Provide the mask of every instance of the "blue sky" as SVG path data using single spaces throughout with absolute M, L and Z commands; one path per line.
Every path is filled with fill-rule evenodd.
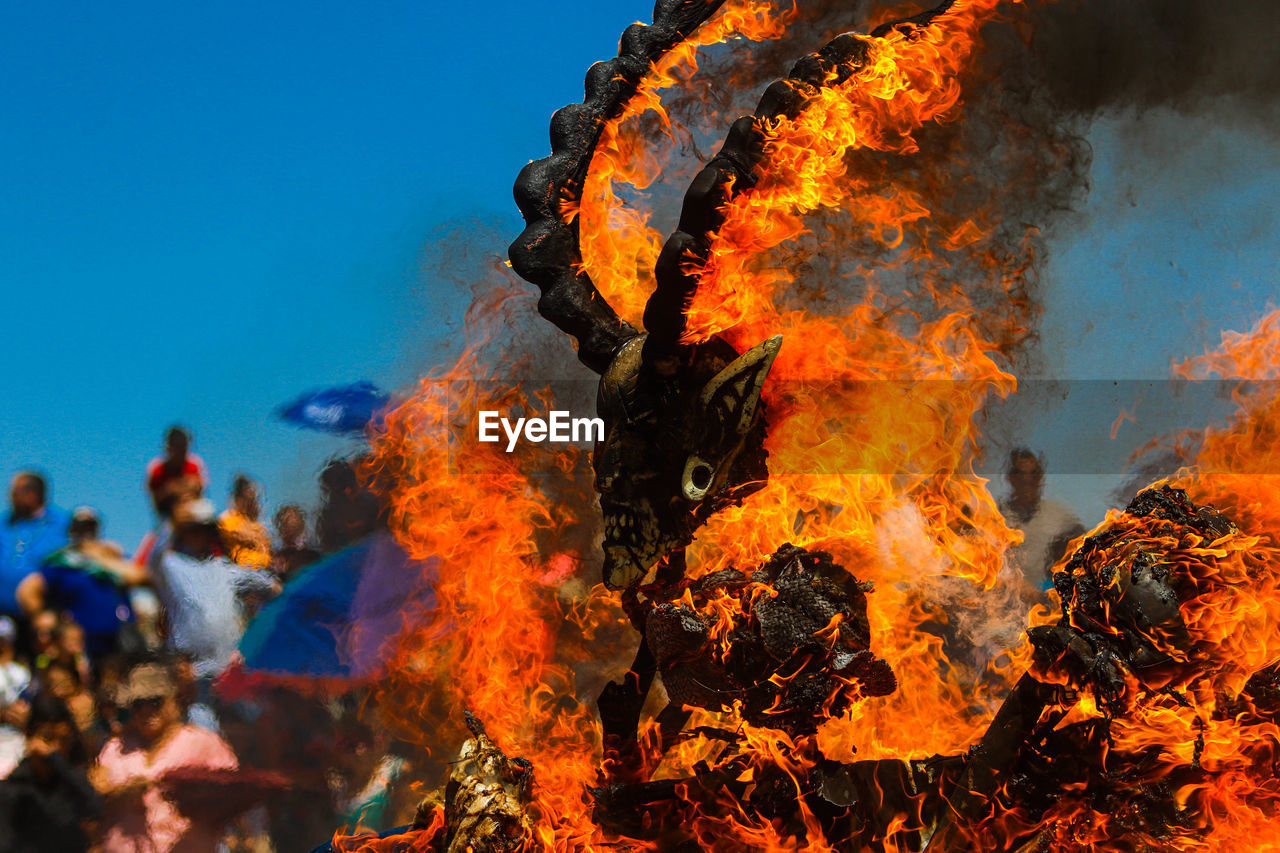
M 349 445 L 290 429 L 272 420 L 272 408 L 310 387 L 369 378 L 389 388 L 406 385 L 454 338 L 466 296 L 423 263 L 442 226 L 479 219 L 499 228 L 494 254 L 520 229 L 509 188 L 524 161 L 545 154 L 550 113 L 581 96 L 581 77 L 592 61 L 613 56 L 621 29 L 652 11 L 649 2 L 337 3 L 33 3 L 0 5 L 0 250 L 0 288 L 6 308 L 0 340 L 0 472 L 36 464 L 51 475 L 59 504 L 94 503 L 107 514 L 107 533 L 131 548 L 150 523 L 140 478 L 168 423 L 191 425 L 220 501 L 235 471 L 246 470 L 264 480 L 269 504 L 314 498 L 314 473 L 323 458 Z M 1090 225 L 1066 231 L 1055 241 L 1045 327 L 1050 360 L 1090 378 L 1161 378 L 1170 356 L 1202 349 L 1222 328 L 1247 326 L 1272 297 L 1277 261 L 1273 206 L 1280 166 L 1275 145 L 1237 129 L 1181 135 L 1191 118 L 1159 115 L 1144 123 L 1187 140 L 1172 184 L 1132 144 L 1133 121 L 1101 123 L 1092 137 L 1097 157 Z M 1079 430 L 1044 421 L 1026 433 L 1065 458 Z M 1061 483 L 1092 514 L 1103 486 Z

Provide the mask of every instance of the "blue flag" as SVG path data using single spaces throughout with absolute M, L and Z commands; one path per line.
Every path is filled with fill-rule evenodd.
M 361 432 L 385 410 L 390 401 L 390 395 L 380 390 L 371 382 L 361 381 L 349 385 L 337 386 L 310 391 L 278 409 L 277 414 L 283 420 L 299 427 L 338 434 L 355 433 Z

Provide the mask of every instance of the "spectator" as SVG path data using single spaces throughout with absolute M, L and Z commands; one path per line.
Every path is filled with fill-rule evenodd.
M 83 630 L 71 619 L 51 610 L 37 612 L 32 618 L 32 633 L 35 652 L 32 658 L 34 672 L 37 679 L 54 664 L 64 664 L 76 670 L 83 681 L 88 681 L 92 673 L 92 668 L 85 651 Z
M 206 682 L 221 673 L 231 661 L 243 629 L 240 606 L 242 597 L 254 593 L 270 595 L 279 589 L 271 574 L 242 568 L 215 553 L 219 532 L 213 506 L 208 500 L 201 499 L 180 505 L 174 511 L 169 541 L 158 543 L 152 566 L 152 579 L 167 616 L 169 631 L 167 640 L 170 647 L 191 656 L 196 678 Z
M 1086 532 L 1084 526 L 1074 511 L 1062 503 L 1042 499 L 1044 480 L 1044 467 L 1042 459 L 1027 448 L 1015 448 L 1010 454 L 1006 476 L 1011 489 L 1011 495 L 998 505 L 1009 524 L 1024 533 L 1024 541 L 1011 550 L 1011 557 L 1034 589 L 1047 590 L 1053 585 L 1049 570 L 1063 556 L 1070 541 Z
M 66 512 L 47 502 L 47 485 L 43 477 L 30 471 L 16 475 L 12 482 L 10 495 L 11 511 L 0 527 L 0 613 L 21 617 L 21 609 L 17 597 L 18 586 L 25 577 L 39 570 L 46 558 L 66 544 L 69 518 Z
M 80 672 L 69 661 L 55 659 L 41 676 L 41 688 L 40 695 L 50 695 L 63 702 L 73 717 L 77 731 L 91 737 L 96 726 L 97 704 L 93 696 L 86 688 Z
M 52 660 L 62 657 L 65 653 L 61 645 L 61 621 L 57 613 L 51 610 L 43 610 L 31 616 L 32 665 L 37 672 L 46 668 Z
M 349 831 L 385 826 L 398 806 L 403 807 L 402 777 L 407 767 L 406 760 L 391 750 L 391 740 L 384 730 L 378 730 L 358 717 L 358 712 L 340 721 L 337 736 L 334 773 L 331 778 L 331 789 L 339 824 Z
M 94 699 L 96 704 L 93 729 L 85 734 L 86 742 L 91 744 L 90 754 L 96 755 L 108 738 L 121 734 L 122 730 L 118 701 L 122 676 L 122 659 L 119 655 L 103 659 L 96 673 L 96 688 L 94 692 Z
M 23 729 L 26 723 L 28 707 L 22 697 L 31 680 L 30 670 L 15 658 L 15 645 L 17 630 L 15 622 L 8 617 L 0 616 L 0 778 L 4 778 L 16 767 L 24 752 L 24 740 Z
M 95 510 L 81 506 L 74 511 L 69 532 L 70 544 L 49 557 L 39 572 L 32 573 L 20 584 L 17 595 L 25 613 L 32 616 L 48 608 L 68 613 L 84 631 L 86 652 L 94 662 L 109 653 L 141 651 L 141 639 L 134 624 L 134 616 L 127 591 L 127 587 L 147 582 L 146 570 L 125 558 L 119 546 L 99 538 L 100 520 Z
M 16 625 L 13 620 L 7 617 L 0 617 L 0 712 L 18 699 L 26 688 L 31 678 L 29 669 L 17 660 L 15 655 Z
M 166 431 L 164 454 L 150 461 L 146 470 L 146 484 L 159 525 L 146 533 L 134 552 L 134 562 L 141 567 L 149 567 L 154 550 L 174 507 L 183 502 L 201 498 L 208 483 L 207 471 L 203 459 L 190 451 L 192 440 L 189 431 L 175 424 Z
M 234 770 L 239 766 L 235 755 L 227 744 L 213 732 L 183 723 L 173 672 L 165 663 L 145 662 L 131 668 L 124 677 L 118 702 L 129 710 L 129 719 L 123 734 L 106 742 L 89 777 L 106 802 L 104 853 L 169 853 L 173 851 L 215 851 L 221 836 L 221 822 L 198 813 L 181 811 L 174 802 L 175 770 Z
M 86 684 L 90 683 L 94 671 L 87 652 L 86 641 L 86 636 L 83 628 L 67 614 L 61 620 L 58 632 L 59 644 L 62 651 L 62 660 L 66 662 L 76 670 L 82 682 Z
M 381 526 L 381 507 L 377 496 L 361 483 L 354 462 L 343 459 L 334 459 L 327 464 L 320 476 L 322 503 L 317 523 L 317 531 L 322 549 L 326 552 L 337 551 L 373 532 Z
M 266 528 L 259 521 L 261 508 L 258 484 L 242 473 L 234 479 L 232 494 L 232 505 L 220 516 L 219 525 L 223 543 L 231 560 L 241 566 L 257 570 L 267 568 L 271 562 L 270 537 Z
M 148 465 L 146 472 L 146 484 L 157 514 L 166 519 L 179 502 L 200 498 L 207 487 L 208 477 L 205 465 L 201 458 L 190 451 L 192 440 L 189 431 L 176 425 L 169 428 L 166 434 L 164 455 L 154 458 Z
M 86 821 L 100 813 L 101 803 L 84 770 L 86 756 L 72 714 L 62 702 L 50 695 L 43 695 L 33 700 L 26 730 L 26 757 L 0 786 L 0 819 L 7 831 L 0 834 L 0 853 L 78 853 L 89 850 L 89 840 L 85 828 Z
M 280 544 L 273 553 L 272 562 L 272 569 L 285 582 L 304 567 L 319 559 L 321 554 L 309 545 L 306 517 L 301 507 L 295 504 L 286 504 L 277 511 L 274 518 L 274 525 Z

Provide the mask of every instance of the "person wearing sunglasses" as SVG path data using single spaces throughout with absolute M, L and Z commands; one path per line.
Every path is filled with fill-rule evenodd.
M 233 770 L 238 766 L 235 754 L 217 734 L 184 722 L 177 681 L 173 668 L 164 661 L 148 661 L 129 668 L 120 685 L 117 705 L 128 712 L 123 733 L 106 742 L 89 777 L 105 801 L 103 853 L 169 853 L 173 851 L 214 851 L 221 837 L 222 823 L 197 814 L 180 811 L 171 790 L 174 779 L 194 769 Z

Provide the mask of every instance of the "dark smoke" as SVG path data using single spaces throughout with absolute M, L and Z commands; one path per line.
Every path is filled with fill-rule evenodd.
M 1217 111 L 1226 104 L 1234 116 L 1244 120 L 1257 120 L 1274 130 L 1280 61 L 1274 38 L 1280 30 L 1280 5 L 1267 0 L 1129 0 L 1118 2 L 1065 0 L 1026 7 L 1017 15 L 1019 28 L 1031 27 L 1030 56 L 1043 96 L 1064 111 L 1082 115 L 1165 107 L 1181 112 Z
M 932 218 L 916 225 L 900 247 L 890 250 L 855 230 L 837 213 L 826 212 L 809 219 L 813 234 L 781 249 L 765 261 L 797 272 L 791 298 L 811 311 L 839 310 L 871 285 L 887 295 L 889 311 L 926 320 L 938 309 L 918 291 L 922 280 L 940 289 L 961 288 L 984 314 L 982 332 L 1000 343 L 1011 364 L 1023 371 L 1039 367 L 1035 344 L 1045 265 L 1053 239 L 1081 222 L 1077 214 L 1089 192 L 1091 149 L 1086 136 L 1094 119 L 1110 115 L 1137 116 L 1152 108 L 1213 115 L 1222 121 L 1275 128 L 1280 55 L 1271 42 L 1280 28 L 1280 4 L 1251 0 L 1221 4 L 1198 0 L 1142 0 L 1119 2 L 1066 0 L 1005 5 L 1002 18 L 986 27 L 974 66 L 965 77 L 961 120 L 922 129 L 920 154 L 902 158 L 858 151 L 850 160 L 850 175 L 885 191 L 895 187 L 919 193 L 930 201 Z M 783 39 L 758 43 L 736 42 L 702 51 L 699 71 L 686 87 L 664 95 L 674 139 L 654 120 L 642 128 L 652 146 L 672 153 L 660 184 L 635 200 L 652 206 L 659 231 L 671 231 L 687 181 L 715 151 L 732 119 L 751 111 L 767 83 L 785 75 L 795 61 L 845 31 L 865 32 L 884 20 L 914 14 L 925 6 L 800 0 L 795 21 Z M 968 218 L 990 231 L 989 237 L 969 252 L 938 253 L 934 259 L 900 265 L 922 247 L 937 247 L 942 237 Z M 1127 131 L 1145 154 L 1153 147 L 1137 127 Z M 981 257 L 999 258 L 1001 272 L 974 265 Z M 1166 140 L 1165 153 L 1173 156 L 1177 145 Z

